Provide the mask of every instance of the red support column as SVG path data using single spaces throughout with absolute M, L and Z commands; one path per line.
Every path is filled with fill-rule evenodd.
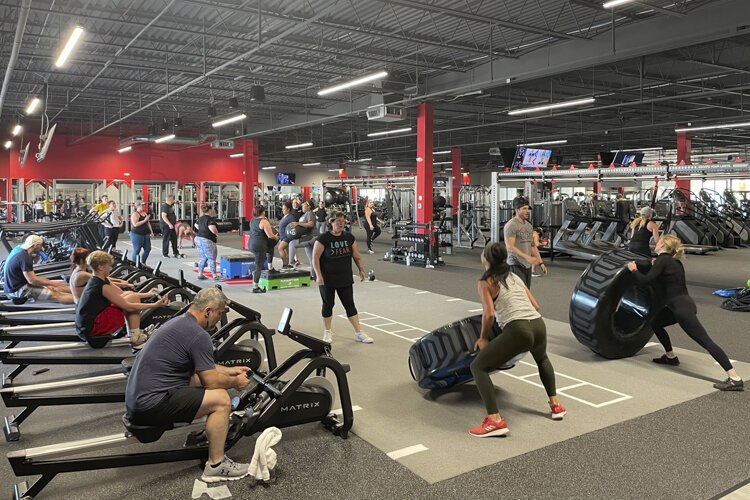
M 252 218 L 255 205 L 254 194 L 254 188 L 258 183 L 259 171 L 258 144 L 256 140 L 251 139 L 242 141 L 243 155 L 243 172 L 244 176 L 243 189 L 243 215 L 246 220 L 250 220 Z
M 677 132 L 677 163 L 691 164 L 691 140 L 687 132 Z M 681 189 L 690 190 L 690 179 L 677 179 L 675 182 L 675 189 Z
M 433 218 L 433 104 L 427 102 L 418 104 L 417 131 L 417 148 L 416 205 L 416 223 L 430 223 Z
M 460 186 L 462 180 L 461 175 L 461 168 L 462 160 L 461 162 L 462 150 L 459 148 L 452 148 L 452 197 L 450 201 L 453 207 L 453 213 L 456 213 Z
M 343 159 L 340 159 L 339 162 L 338 176 L 341 180 L 342 179 L 346 177 L 345 162 Z

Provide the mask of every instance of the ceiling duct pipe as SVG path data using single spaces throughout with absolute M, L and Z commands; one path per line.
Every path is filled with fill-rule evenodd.
M 210 135 L 202 134 L 196 137 L 175 137 L 164 143 L 166 144 L 177 145 L 199 145 L 215 138 L 215 135 Z M 154 142 L 155 137 L 142 134 L 140 135 L 134 135 L 120 140 L 119 148 L 124 148 L 139 143 L 143 143 Z
M 5 97 L 10 83 L 12 73 L 19 55 L 27 19 L 31 5 L 31 0 L 23 0 L 20 9 L 11 53 L 6 70 L 5 76 L 0 91 L 0 118 L 2 114 Z

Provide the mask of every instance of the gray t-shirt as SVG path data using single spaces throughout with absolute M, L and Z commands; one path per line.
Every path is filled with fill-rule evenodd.
M 504 225 L 504 236 L 506 243 L 509 237 L 515 237 L 515 247 L 520 251 L 530 256 L 534 241 L 533 236 L 533 226 L 527 221 L 522 222 L 516 217 L 514 217 Z M 507 262 L 510 265 L 519 265 L 528 268 L 532 266 L 523 258 L 516 256 L 509 248 Z
M 129 376 L 126 391 L 126 408 L 129 413 L 148 410 L 157 405 L 169 390 L 188 386 L 193 375 L 198 372 L 214 369 L 215 365 L 212 340 L 209 334 L 199 326 L 195 318 L 187 313 L 168 321 L 158 329 L 138 355 Z

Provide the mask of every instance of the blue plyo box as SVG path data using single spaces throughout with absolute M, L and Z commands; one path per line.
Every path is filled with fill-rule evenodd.
M 220 260 L 220 274 L 226 279 L 243 278 L 251 276 L 251 270 L 254 264 L 254 257 L 247 254 L 241 254 L 239 255 L 234 255 L 222 256 Z

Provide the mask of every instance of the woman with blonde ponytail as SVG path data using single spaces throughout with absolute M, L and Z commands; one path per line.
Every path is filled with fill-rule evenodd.
M 724 391 L 744 391 L 744 384 L 726 354 L 710 337 L 697 317 L 697 308 L 686 287 L 685 272 L 681 260 L 684 255 L 684 249 L 680 239 L 670 234 L 662 237 L 655 249 L 657 256 L 647 274 L 640 273 L 636 262 L 629 262 L 627 266 L 639 286 L 652 283 L 665 300 L 665 306 L 655 317 L 651 325 L 658 339 L 666 351 L 661 357 L 652 359 L 656 363 L 677 367 L 680 363 L 673 350 L 669 336 L 664 327 L 677 324 L 694 340 L 706 350 L 726 372 L 726 380 L 714 384 L 715 388 Z
M 630 240 L 627 248 L 632 252 L 651 258 L 650 240 L 652 236 L 656 245 L 659 241 L 659 234 L 658 225 L 652 219 L 655 211 L 649 207 L 642 207 L 639 213 L 639 217 L 635 218 L 630 225 Z

